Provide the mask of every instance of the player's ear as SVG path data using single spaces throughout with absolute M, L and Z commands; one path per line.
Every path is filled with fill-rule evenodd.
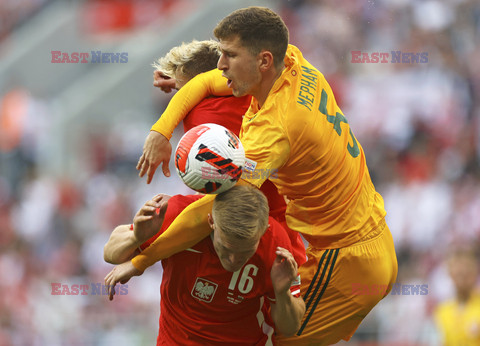
M 214 227 L 214 223 L 212 215 L 209 212 L 208 214 L 208 222 L 211 229 L 213 230 Z
M 274 59 L 273 61 L 273 56 L 271 52 L 267 50 L 264 50 L 259 53 L 259 67 L 261 72 L 265 72 L 270 69 L 273 65 Z
M 270 224 L 268 224 L 268 227 L 263 230 L 264 231 L 260 233 L 260 237 L 262 237 L 270 227 Z
M 267 230 L 268 229 L 272 226 L 269 224 L 268 223 L 268 227 L 264 230 L 263 234 L 265 234 Z

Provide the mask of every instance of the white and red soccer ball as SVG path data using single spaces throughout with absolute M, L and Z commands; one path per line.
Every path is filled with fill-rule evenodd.
M 208 123 L 194 127 L 184 134 L 177 146 L 175 153 L 175 165 L 177 172 L 186 185 L 192 189 L 199 192 L 209 194 L 217 194 L 227 190 L 236 184 L 236 182 L 240 179 L 245 161 L 245 156 L 244 149 L 238 137 L 231 131 L 220 125 Z

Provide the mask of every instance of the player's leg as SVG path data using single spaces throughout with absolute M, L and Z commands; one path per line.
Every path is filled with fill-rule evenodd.
M 300 272 L 302 280 L 302 292 L 307 308 L 301 327 L 296 336 L 287 338 L 276 336 L 276 345 L 331 345 L 343 339 L 349 340 L 363 319 L 382 298 L 387 295 L 396 279 L 397 271 L 397 262 L 391 234 L 385 223 L 371 234 L 365 239 L 351 247 L 339 249 L 319 250 L 312 248 L 307 249 L 308 262 L 300 268 Z

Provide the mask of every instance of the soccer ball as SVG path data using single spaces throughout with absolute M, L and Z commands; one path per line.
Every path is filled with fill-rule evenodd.
M 196 191 L 207 194 L 217 194 L 227 190 L 235 185 L 240 178 L 245 161 L 245 156 L 244 149 L 238 137 L 230 130 L 220 125 L 208 123 L 194 127 L 184 134 L 177 146 L 175 153 L 175 165 L 177 172 L 186 185 L 190 188 Z

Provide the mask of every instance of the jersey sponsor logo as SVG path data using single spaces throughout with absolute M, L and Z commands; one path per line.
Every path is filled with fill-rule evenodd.
M 244 171 L 250 172 L 254 172 L 257 164 L 258 163 L 250 159 L 246 158 L 245 160 Z
M 218 287 L 219 286 L 215 283 L 205 279 L 197 277 L 195 284 L 191 292 L 191 294 L 193 297 L 205 302 L 209 303 L 212 301 L 216 291 Z

